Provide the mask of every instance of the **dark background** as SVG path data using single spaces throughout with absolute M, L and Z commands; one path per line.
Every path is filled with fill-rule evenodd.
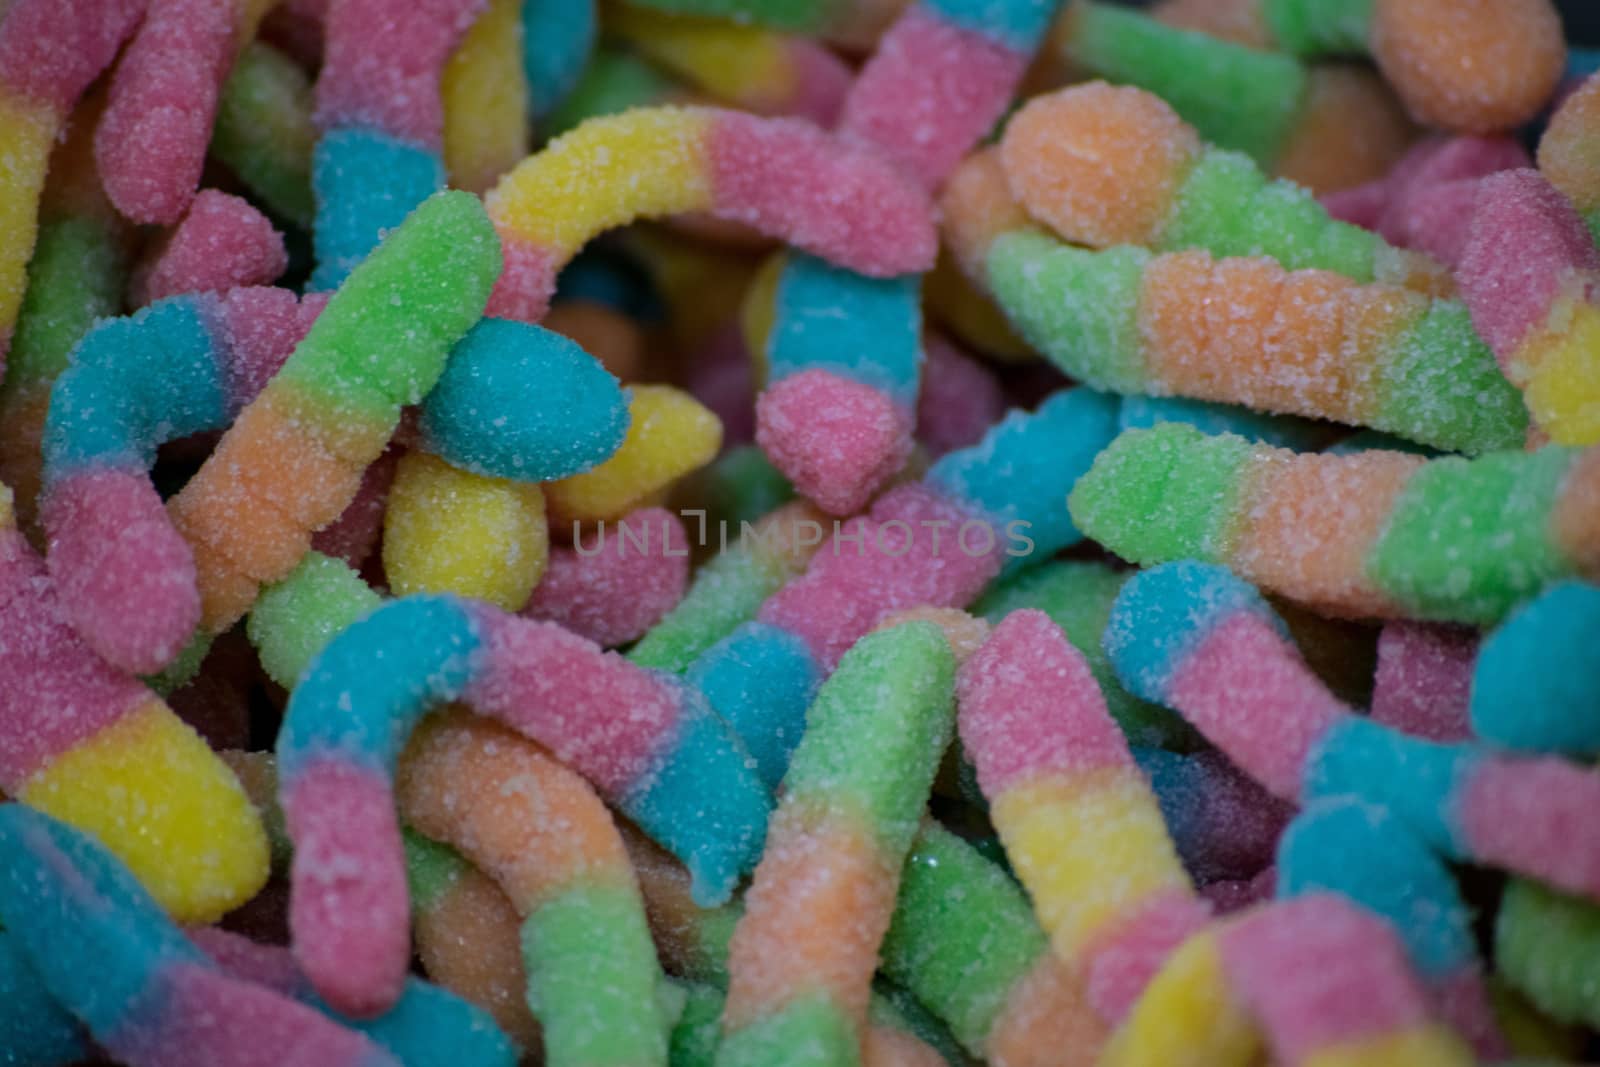
M 1574 45 L 1592 47 L 1600 47 L 1600 0 L 1557 0 L 1566 24 L 1569 42 Z

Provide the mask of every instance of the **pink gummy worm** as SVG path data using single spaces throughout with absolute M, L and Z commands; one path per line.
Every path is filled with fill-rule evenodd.
M 1187 720 L 1241 768 L 1282 799 L 1297 801 L 1307 756 L 1324 733 L 1352 710 L 1338 701 L 1304 663 L 1295 647 L 1266 620 L 1252 612 L 1238 611 L 1221 623 L 1178 665 L 1168 686 L 1171 701 Z
M 144 22 L 115 72 L 104 116 L 96 132 L 95 155 L 107 195 L 120 212 L 135 222 L 168 225 L 177 221 L 189 205 L 199 184 L 221 89 L 240 46 L 241 0 L 150 0 Z
M 166 297 L 191 292 L 223 292 L 234 288 L 270 285 L 287 268 L 288 259 L 283 237 L 260 211 L 244 199 L 209 188 L 195 196 L 186 216 L 154 254 L 136 270 L 130 289 L 131 303 L 140 307 Z
M 977 32 L 952 24 L 915 4 L 885 34 L 847 97 L 839 129 L 844 137 L 873 144 L 930 189 L 936 188 L 1001 116 L 1031 58 Z
M 761 607 L 759 619 L 799 635 L 825 670 L 831 671 L 851 645 L 895 611 L 918 606 L 962 607 L 974 599 L 999 571 L 1002 557 L 998 533 L 990 552 L 975 551 L 985 546 L 968 541 L 974 552 L 965 551 L 957 541 L 962 525 L 978 518 L 925 486 L 908 484 L 881 497 L 870 514 L 841 524 L 838 532 L 823 531 L 821 544 L 806 573 L 771 596 Z
M 1469 719 L 1470 686 L 1478 647 L 1478 637 L 1468 629 L 1437 624 L 1393 620 L 1384 626 L 1377 647 L 1377 664 L 1371 710 L 1372 719 L 1414 736 L 1441 742 L 1466 741 L 1472 734 Z
M 5 93 L 50 106 L 61 118 L 96 77 L 112 63 L 123 40 L 133 31 L 145 10 L 146 0 L 13 0 L 0 23 L 0 87 Z
M 1312 894 L 1271 903 L 1225 926 L 1219 939 L 1224 966 L 1235 994 L 1267 1034 L 1277 1062 L 1287 1065 L 1304 1063 L 1310 1056 L 1329 1047 L 1416 1028 L 1429 1020 L 1428 1000 L 1393 929 L 1384 920 L 1332 894 Z
M 1466 246 L 1457 273 L 1462 297 L 1471 312 L 1473 325 L 1493 350 L 1502 367 L 1511 363 L 1523 341 L 1544 325 L 1556 300 L 1565 293 L 1585 300 L 1600 294 L 1600 254 L 1583 220 L 1569 202 L 1535 169 L 1520 169 L 1498 173 L 1481 180 Z
M 603 647 L 616 647 L 638 639 L 680 601 L 688 582 L 688 539 L 682 521 L 673 513 L 659 507 L 641 509 L 604 528 L 598 547 L 586 544 L 584 548 L 552 547 L 544 576 L 521 614 L 528 618 L 552 622 Z
M 316 84 L 316 121 L 322 128 L 366 126 L 438 151 L 442 141 L 443 113 L 440 84 L 443 66 L 459 40 L 484 7 L 488 0 L 329 0 L 324 25 L 324 62 Z

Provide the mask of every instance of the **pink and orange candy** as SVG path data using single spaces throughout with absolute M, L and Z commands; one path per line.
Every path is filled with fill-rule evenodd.
M 1539 168 L 1553 185 L 1562 192 L 1585 219 L 1592 233 L 1600 234 L 1600 180 L 1595 177 L 1600 171 L 1600 74 L 1591 76 L 1565 99 L 1552 117 L 1538 146 L 1537 155 Z

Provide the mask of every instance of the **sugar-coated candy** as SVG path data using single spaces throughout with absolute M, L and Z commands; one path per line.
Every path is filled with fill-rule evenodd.
M 334 637 L 380 606 L 384 599 L 345 563 L 313 551 L 307 553 L 288 576 L 263 590 L 245 624 L 250 641 L 256 647 L 264 674 L 286 689 L 292 689 L 317 655 Z
M 1119 1021 L 1174 948 L 1210 921 L 1209 910 L 1180 863 L 1154 795 L 1107 710 L 1087 663 L 1046 614 L 1026 609 L 1011 613 L 960 672 L 960 735 L 990 806 L 991 817 L 1059 957 L 1082 973 L 1088 997 L 1109 1023 Z
M 1484 638 L 1470 677 L 1470 716 L 1472 732 L 1490 743 L 1521 751 L 1562 753 L 1589 759 L 1600 749 L 1600 676 L 1585 648 L 1600 619 L 1600 587 L 1571 580 L 1554 585 L 1520 607 Z
M 628 658 L 642 666 L 682 673 L 707 651 L 743 623 L 753 619 L 766 598 L 803 572 L 807 562 L 822 542 L 822 515 L 802 502 L 784 504 L 753 523 L 739 522 L 734 540 L 698 569 L 684 597 L 628 651 Z
M 606 28 L 639 53 L 726 104 L 759 114 L 804 116 L 824 127 L 833 125 L 852 83 L 851 72 L 844 62 L 825 47 L 809 39 L 775 33 L 760 27 L 622 6 L 607 17 Z
M 526 1003 L 526 979 L 520 952 L 520 916 L 496 883 L 447 846 L 428 839 L 408 828 L 403 831 L 417 955 L 432 980 L 488 1012 L 500 1028 L 530 1056 L 539 1048 L 539 1028 Z
M 344 282 L 282 369 L 239 416 L 200 471 L 168 505 L 169 515 L 194 552 L 203 628 L 216 633 L 246 613 L 261 584 L 286 576 L 309 547 L 310 532 L 336 518 L 356 493 L 362 469 L 382 452 L 395 428 L 401 404 L 417 402 L 438 379 L 451 346 L 480 318 L 499 265 L 499 246 L 476 199 L 463 192 L 445 192 L 427 200 Z M 383 350 L 389 357 L 383 364 L 369 363 L 357 353 Z
M 316 208 L 311 189 L 312 158 L 317 139 L 310 80 L 301 68 L 282 52 L 258 40 L 245 47 L 221 91 L 210 151 L 277 215 L 305 228 L 311 226 Z
M 399 225 L 415 207 L 445 185 L 446 173 L 441 151 L 444 117 L 440 86 L 447 58 L 488 0 L 330 0 L 323 26 L 324 54 L 315 89 L 315 120 L 323 132 L 314 152 L 312 182 L 318 205 L 313 230 L 317 264 L 310 283 L 314 289 L 334 289 L 375 248 L 386 231 Z
M 924 363 L 921 387 L 917 403 L 917 441 L 934 460 L 949 452 L 976 444 L 993 424 L 1002 418 L 1008 406 L 1002 387 L 988 367 L 937 333 L 928 331 L 923 338 Z
M 6 859 L 0 866 L 0 914 L 28 963 L 54 999 L 69 1009 L 104 1049 L 138 1067 L 170 1067 L 199 1060 L 219 1065 L 264 1063 L 373 1067 L 399 1064 L 376 1043 L 267 988 L 226 976 L 172 924 L 141 884 L 106 851 L 82 833 L 19 804 L 0 805 L 0 837 Z
M 1130 575 L 1103 564 L 1076 560 L 1058 560 L 1011 575 L 994 584 L 972 609 L 996 625 L 1014 610 L 1029 609 L 1044 611 L 1083 655 L 1099 686 L 1108 711 L 1131 744 L 1182 750 L 1193 740 L 1180 720 L 1166 709 L 1138 699 L 1121 686 L 1102 647 L 1102 636 L 1118 591 Z
M 66 369 L 71 351 L 98 319 L 118 313 L 130 257 L 123 233 L 100 196 L 82 210 L 51 211 L 47 201 L 28 271 L 28 287 L 19 312 L 9 360 L 0 387 L 0 479 L 14 489 L 19 522 L 25 530 L 33 530 L 43 473 L 41 445 L 54 380 Z M 57 151 L 53 165 L 59 177 L 67 160 L 64 153 L 85 136 L 75 123 L 72 136 Z
M 449 592 L 483 599 L 511 612 L 521 609 L 546 570 L 548 547 L 544 497 L 538 485 L 472 473 L 418 451 L 400 459 L 384 520 L 383 559 L 386 577 L 396 595 L 430 592 Z
M 1600 138 L 1595 134 L 1600 128 L 1600 73 L 1591 76 L 1564 100 L 1554 114 L 1538 146 L 1537 157 L 1540 170 L 1584 217 L 1592 232 L 1600 235 L 1600 181 L 1596 180 L 1595 161 L 1600 158 Z
M 272 4 L 269 0 L 148 0 L 143 21 L 112 76 L 107 107 L 96 135 L 96 156 L 107 194 L 120 212 L 137 223 L 174 224 L 189 210 L 199 184 L 219 98 L 235 56 L 254 38 L 258 24 Z
M 1103 1023 L 1089 1007 L 1078 978 L 1051 950 L 1024 894 L 1008 875 L 957 836 L 928 821 L 916 837 L 901 874 L 899 901 L 881 949 L 885 973 L 905 984 L 925 1004 L 946 1021 L 966 1049 L 999 1067 L 1091 1063 L 1103 1039 Z
M 537 120 L 543 121 L 575 91 L 590 65 L 598 34 L 597 4 L 592 0 L 521 0 L 523 72 L 528 95 L 527 110 Z
M 664 385 L 636 385 L 627 390 L 628 408 L 621 428 L 614 419 L 605 429 L 625 428 L 625 436 L 607 452 L 603 461 L 544 486 L 554 522 L 571 531 L 573 524 L 621 519 L 626 513 L 655 502 L 656 495 L 683 476 L 711 461 L 721 447 L 722 429 L 716 416 L 683 391 Z M 592 455 L 611 443 L 608 439 L 594 448 Z M 549 427 L 559 434 L 559 425 L 552 420 Z
M 1308 192 L 1286 181 L 1269 181 L 1246 156 L 1210 146 L 1160 98 L 1144 90 L 1093 82 L 1033 98 L 1009 120 L 1000 150 L 1009 185 L 1029 214 L 1070 242 L 1097 248 L 1134 243 L 1162 252 L 1201 248 L 1217 256 L 1269 256 L 1291 270 L 1314 268 L 1344 274 L 1360 282 L 1385 281 L 1431 290 L 1449 286 L 1439 265 L 1387 245 L 1376 235 L 1328 218 Z
M 505 317 L 536 320 L 547 310 L 556 274 L 594 235 L 637 218 L 697 211 L 751 225 L 836 264 L 877 278 L 930 267 L 936 246 L 927 195 L 870 150 L 844 145 L 799 120 L 762 118 L 716 108 L 638 108 L 620 115 L 589 120 L 519 165 L 486 196 L 486 205 L 505 246 L 506 267 L 489 312 Z M 571 209 L 549 216 L 544 206 L 565 199 Z
M 1314 677 L 1285 636 L 1281 621 L 1255 590 L 1219 566 L 1186 562 L 1155 567 L 1131 579 L 1120 594 L 1106 637 L 1108 651 L 1123 683 L 1143 697 L 1171 705 L 1248 773 L 1280 797 L 1298 802 L 1353 794 L 1390 811 L 1431 848 L 1450 858 L 1501 867 L 1600 899 L 1600 839 L 1590 840 L 1582 828 L 1582 812 L 1600 790 L 1600 777 L 1558 758 L 1511 755 L 1477 743 L 1444 744 L 1411 737 L 1354 713 Z
M 1320 201 L 1333 217 L 1373 230 L 1393 244 L 1425 252 L 1453 267 L 1458 264 L 1468 235 L 1480 179 L 1499 171 L 1530 166 L 1529 152 L 1515 138 L 1501 136 L 1427 137 L 1412 147 L 1386 175 L 1360 186 L 1320 197 Z
M 1555 443 L 1580 446 L 1600 443 L 1600 365 L 1594 352 L 1600 347 L 1600 255 L 1588 227 L 1564 197 L 1535 170 L 1525 169 L 1490 175 L 1479 182 L 1471 224 L 1458 271 L 1462 294 L 1472 312 L 1474 326 L 1491 347 L 1507 377 L 1522 389 L 1533 424 Z
M 1145 566 L 1187 558 L 1222 563 L 1262 588 L 1335 615 L 1417 618 L 1482 624 L 1495 622 L 1548 584 L 1574 575 L 1593 574 L 1600 565 L 1593 550 L 1600 454 L 1551 446 L 1532 453 L 1495 452 L 1475 459 L 1429 459 L 1380 450 L 1346 455 L 1299 454 L 1249 443 L 1232 435 L 1208 436 L 1190 427 L 1170 424 L 1122 434 L 1098 459 L 1073 492 L 1070 512 L 1084 531 L 1124 558 Z
M 432 838 L 451 844 L 501 885 L 524 918 L 521 934 L 530 1007 L 540 1022 L 545 1060 L 554 1067 L 615 1063 L 666 1065 L 668 1033 L 677 1010 L 655 958 L 637 884 L 610 814 L 591 786 L 532 742 L 496 724 L 458 714 L 423 725 L 409 747 L 397 781 L 397 800 L 408 821 Z
M 914 278 L 872 279 L 797 255 L 780 267 L 772 297 L 772 321 L 766 337 L 752 349 L 765 355 L 768 382 L 757 406 L 757 441 L 802 494 L 833 514 L 849 514 L 859 509 L 900 469 L 909 454 L 922 359 L 918 287 Z M 975 12 L 962 3 L 926 0 L 912 5 L 887 32 L 844 101 L 840 139 L 870 146 L 930 188 L 937 187 L 959 160 L 999 117 L 1056 5 L 1055 0 L 1007 0 Z M 950 69 L 963 71 L 959 80 L 945 76 Z M 865 327 L 871 339 L 849 335 Z
M 335 1014 L 318 999 L 295 966 L 288 949 L 275 945 L 264 945 L 214 926 L 190 929 L 186 936 L 230 977 L 252 982 L 312 1007 L 341 1024 L 361 1032 L 404 1064 L 420 1067 L 509 1067 L 517 1062 L 517 1050 L 485 1011 L 451 992 L 417 978 L 408 978 L 403 994 L 391 1010 L 373 1019 L 353 1020 Z
M 87 642 L 112 663 L 132 671 L 151 673 L 166 665 L 188 641 L 200 618 L 191 551 L 169 519 L 148 474 L 159 445 L 190 433 L 222 428 L 252 400 L 304 335 L 316 307 L 283 290 L 259 289 L 168 298 L 128 318 L 101 321 L 74 350 L 69 367 L 54 383 L 43 439 L 44 486 L 40 502 L 41 520 L 51 539 L 49 565 L 64 607 Z
M 1273 796 L 1237 768 L 1221 753 L 1208 749 L 1185 755 L 1159 748 L 1129 746 L 1135 761 L 1148 778 L 1177 852 L 1203 892 L 1221 883 L 1246 882 L 1270 873 L 1274 851 L 1283 830 L 1295 813 L 1293 806 Z
M 1135 85 L 1161 96 L 1211 144 L 1248 155 L 1262 168 L 1323 194 L 1378 178 L 1404 150 L 1414 133 L 1391 89 L 1368 69 L 1345 64 L 1308 64 L 1265 45 L 1263 40 L 1243 41 L 1162 19 L 1159 10 L 1148 15 L 1122 6 L 1087 0 L 1069 5 L 1052 41 L 1070 65 L 1119 84 Z M 1225 5 L 1202 0 L 1192 5 L 1214 18 Z
M 1598 1012 L 1591 991 L 1595 977 L 1596 946 L 1600 944 L 1600 908 L 1591 902 L 1531 880 L 1514 879 L 1506 886 L 1494 924 L 1494 952 L 1499 973 L 1553 1019 L 1594 1026 Z
M 568 630 L 607 648 L 631 644 L 660 622 L 681 600 L 688 582 L 690 552 L 686 531 L 678 516 L 660 507 L 638 509 L 601 532 L 597 545 L 584 546 L 581 532 L 572 548 L 560 546 L 551 549 L 546 570 L 522 611 L 523 615 L 559 623 Z
M 264 215 L 243 199 L 210 189 L 197 193 L 184 216 L 155 253 L 139 266 L 131 282 L 131 302 L 139 306 L 178 294 L 210 291 L 221 292 L 238 287 L 272 284 L 285 270 L 288 260 L 282 237 Z
M 666 675 L 645 671 L 551 624 L 519 619 L 485 604 L 448 596 L 418 595 L 389 603 L 344 631 L 324 648 L 295 689 L 278 743 L 282 803 L 297 847 L 291 920 L 299 960 L 321 993 L 344 1011 L 372 1011 L 393 1001 L 407 956 L 404 883 L 390 782 L 399 751 L 416 722 L 436 704 L 456 698 L 546 745 L 687 863 L 705 900 L 725 899 L 739 875 L 753 866 L 770 801 L 736 739 L 694 691 Z M 361 874 L 348 877 L 333 858 L 354 847 L 364 856 Z M 625 708 L 629 730 L 619 733 L 613 725 Z
M 1176 395 L 1369 426 L 1442 448 L 1476 453 L 1521 445 L 1528 422 L 1520 394 L 1500 374 L 1492 353 L 1476 336 L 1466 307 L 1455 301 L 1429 298 L 1398 285 L 1359 283 L 1323 270 L 1286 270 L 1270 258 L 1216 258 L 1198 249 L 1157 255 L 1129 245 L 1093 251 L 1072 247 L 1032 229 L 1000 235 L 988 248 L 985 268 L 992 291 L 1024 336 L 1064 371 L 1100 388 L 1135 394 Z
M 1396 620 L 1386 623 L 1379 638 L 1371 711 L 1373 719 L 1406 733 L 1436 741 L 1462 741 L 1473 733 L 1469 720 L 1469 697 L 1479 645 L 1475 635 L 1464 627 Z
M 113 0 L 109 3 L 69 0 L 14 0 L 0 18 L 0 129 L 4 130 L 11 160 L 0 177 L 0 230 L 7 236 L 0 248 L 0 354 L 8 348 L 25 293 L 27 264 L 33 252 L 38 222 L 37 214 L 52 145 L 78 99 L 114 59 L 124 39 L 134 31 L 145 9 L 145 0 Z
M 9 492 L 0 487 L 0 620 L 7 638 L 0 642 L 0 671 L 7 680 L 0 692 L 0 790 L 98 837 L 132 871 L 164 907 L 185 921 L 211 921 L 252 897 L 267 877 L 267 843 L 259 821 L 231 772 L 155 693 L 98 657 L 69 626 L 43 563 L 15 527 Z
M 5 994 L 0 1004 L 0 1061 L 11 1067 L 64 1067 L 86 1057 L 88 1049 L 80 1028 L 74 1017 L 49 994 L 38 975 L 28 963 L 15 934 L 0 931 L 0 988 Z
M 1250 910 L 1190 939 L 1153 983 L 1100 1062 L 1108 1067 L 1155 1063 L 1186 1067 L 1244 1067 L 1269 1050 L 1275 1062 L 1298 1067 L 1345 1064 L 1367 1067 L 1402 1063 L 1419 1067 L 1464 1067 L 1476 1061 L 1470 1049 L 1454 1032 L 1437 1020 L 1391 926 L 1333 894 L 1310 894 Z
M 1472 927 L 1472 916 L 1447 866 L 1390 812 L 1349 797 L 1318 801 L 1302 812 L 1288 828 L 1279 847 L 1277 894 L 1282 899 L 1318 892 L 1335 892 L 1389 921 L 1405 945 L 1409 958 L 1429 991 L 1436 1014 L 1470 1039 L 1480 1054 L 1496 1058 L 1508 1052 L 1495 1020 Z
M 519 0 L 490 0 L 461 40 L 443 68 L 440 86 L 443 113 L 442 156 L 453 186 L 481 194 L 529 153 L 529 93 L 524 65 L 523 19 L 525 7 L 537 7 Z
M 784 794 L 767 832 L 767 844 L 730 944 L 728 1000 L 723 1013 L 723 1039 L 715 1060 L 720 1067 L 748 1064 L 846 1064 L 856 1062 L 878 948 L 892 915 L 900 868 L 911 845 L 938 762 L 952 732 L 953 657 L 943 636 L 929 624 L 909 624 L 863 638 L 845 657 L 807 714 L 807 728 L 784 779 Z

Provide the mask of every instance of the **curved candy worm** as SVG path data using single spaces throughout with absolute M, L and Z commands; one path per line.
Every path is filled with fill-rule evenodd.
M 931 267 L 936 245 L 927 197 L 885 162 L 867 150 L 845 146 L 798 119 L 768 119 L 711 108 L 646 108 L 588 121 L 519 165 L 486 196 L 486 205 L 504 246 L 505 269 L 489 312 L 534 322 L 546 312 L 559 270 L 596 234 L 641 217 L 700 212 L 750 225 L 837 264 L 878 278 Z M 556 197 L 566 201 L 571 210 L 551 214 L 547 209 Z
M 1280 797 L 1297 802 L 1352 794 L 1391 813 L 1440 856 L 1503 867 L 1600 900 L 1600 835 L 1586 831 L 1581 813 L 1600 796 L 1600 777 L 1560 758 L 1515 756 L 1475 743 L 1444 744 L 1408 737 L 1358 714 L 1332 696 L 1309 670 L 1284 635 L 1281 621 L 1255 590 L 1219 566 L 1187 562 L 1156 567 L 1131 579 L 1121 592 L 1107 633 L 1107 648 L 1124 683 L 1144 697 L 1173 706 L 1246 772 Z
M 513 617 L 490 606 L 449 596 L 415 596 L 388 603 L 344 631 L 323 649 L 294 689 L 279 743 L 280 795 L 296 851 L 291 922 L 298 957 L 313 983 L 336 1007 L 367 1012 L 392 1001 L 409 955 L 403 870 L 390 780 L 409 731 L 439 702 L 459 699 L 544 744 L 657 839 L 686 860 L 705 899 L 724 898 L 758 855 L 770 801 L 737 742 L 694 691 L 666 675 L 645 671 L 554 626 Z M 363 856 L 360 872 L 349 872 L 337 856 Z
M 541 1024 L 544 1054 L 552 1067 L 612 1062 L 665 1065 L 672 998 L 655 956 L 637 883 L 611 815 L 591 786 L 532 742 L 496 724 L 458 713 L 420 727 L 409 746 L 397 779 L 396 796 L 402 815 L 425 835 L 454 846 L 498 882 L 524 917 L 520 937 L 528 979 L 527 1000 Z
M 73 1012 L 101 1046 L 121 1060 L 142 1067 L 170 1067 L 196 1061 L 242 1067 L 263 1061 L 332 1067 L 398 1067 L 398 1062 L 371 1040 L 266 987 L 228 977 L 179 931 L 131 874 L 90 838 L 20 804 L 0 805 L 0 841 L 6 861 L 0 864 L 0 917 L 53 998 Z
M 44 566 L 14 524 L 9 492 L 0 485 L 0 627 L 8 636 L 0 645 L 0 725 L 0 790 L 96 836 L 126 864 L 164 907 L 185 921 L 211 921 L 253 897 L 267 877 L 267 842 L 260 822 L 235 778 L 203 741 L 155 694 L 131 676 L 113 669 L 80 640 L 66 621 Z

